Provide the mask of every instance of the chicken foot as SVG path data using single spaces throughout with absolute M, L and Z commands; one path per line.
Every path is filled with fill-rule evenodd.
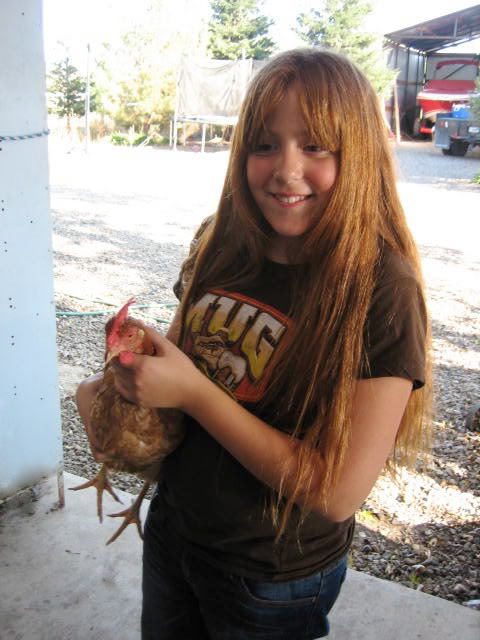
M 140 513 L 140 508 L 144 498 L 150 486 L 150 482 L 146 481 L 136 499 L 129 508 L 114 514 L 107 514 L 111 517 L 122 517 L 125 519 L 117 530 L 105 544 L 108 545 L 115 541 L 129 524 L 136 524 L 140 538 L 143 540 L 143 534 L 141 526 Z
M 92 479 L 78 486 L 69 488 L 75 491 L 85 489 L 94 486 L 97 491 L 97 512 L 100 522 L 103 522 L 103 509 L 102 504 L 103 492 L 106 490 L 116 501 L 121 503 L 121 501 L 116 494 L 113 489 L 108 478 L 106 465 L 103 464 L 98 474 Z

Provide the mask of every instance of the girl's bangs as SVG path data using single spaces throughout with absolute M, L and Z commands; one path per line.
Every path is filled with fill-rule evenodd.
M 267 122 L 290 89 L 297 90 L 301 112 L 306 125 L 309 136 L 309 143 L 317 145 L 333 153 L 338 152 L 340 148 L 340 123 L 339 110 L 331 107 L 328 87 L 319 86 L 318 79 L 316 83 L 309 84 L 308 79 L 289 78 L 282 74 L 269 79 L 266 83 L 258 84 L 250 100 L 249 108 L 246 113 L 245 132 L 244 138 L 248 153 L 258 144 L 262 136 L 268 129 Z
M 337 107 L 334 93 L 327 86 L 323 86 L 318 83 L 308 84 L 308 77 L 304 84 L 297 83 L 300 108 L 308 131 L 311 143 L 333 153 L 337 153 L 340 149 L 341 131 L 340 133 L 341 117 L 341 107 Z
M 269 119 L 286 94 L 288 87 L 279 85 L 274 83 L 268 83 L 266 86 L 258 87 L 251 100 L 249 112 L 247 115 L 248 121 L 245 131 L 245 141 L 249 152 L 254 149 L 259 142 L 262 136 L 268 129 L 267 123 Z

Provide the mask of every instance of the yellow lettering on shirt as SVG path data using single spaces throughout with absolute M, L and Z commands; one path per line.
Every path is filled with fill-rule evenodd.
M 220 329 L 224 329 L 231 312 L 236 303 L 235 299 L 224 297 L 223 296 L 218 298 L 215 305 L 215 310 L 209 322 L 207 331 L 209 335 L 216 334 Z
M 196 303 L 189 308 L 186 318 L 186 325 L 187 331 L 191 331 L 193 333 L 200 333 L 205 316 L 209 309 L 219 297 L 211 293 L 207 293 Z
M 248 322 L 252 321 L 256 314 L 258 314 L 258 309 L 248 304 L 244 303 L 239 308 L 235 314 L 228 328 L 228 338 L 230 342 L 234 343 L 239 340 L 244 332 Z
M 262 375 L 273 354 L 275 348 L 284 332 L 286 327 L 270 315 L 262 311 L 257 318 L 254 324 L 246 334 L 241 346 L 241 349 L 248 359 L 251 376 L 257 381 Z

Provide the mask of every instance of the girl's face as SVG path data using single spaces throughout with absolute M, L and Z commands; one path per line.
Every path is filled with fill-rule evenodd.
M 289 250 L 297 247 L 301 241 L 301 237 L 313 227 L 327 204 L 337 176 L 338 164 L 336 155 L 319 147 L 310 139 L 307 127 L 302 115 L 295 88 L 291 87 L 284 99 L 267 121 L 265 130 L 261 136 L 256 148 L 249 154 L 247 161 L 247 180 L 252 196 L 274 232 L 267 248 L 267 257 L 278 262 L 289 262 Z

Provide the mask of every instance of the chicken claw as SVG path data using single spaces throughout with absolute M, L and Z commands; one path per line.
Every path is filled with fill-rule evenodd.
M 125 519 L 117 530 L 105 544 L 108 545 L 115 541 L 129 524 L 136 524 L 140 538 L 143 540 L 143 534 L 141 526 L 140 513 L 140 508 L 144 498 L 150 486 L 150 482 L 145 482 L 140 492 L 135 500 L 129 508 L 114 514 L 107 514 L 111 517 L 122 517 Z
M 92 479 L 78 486 L 69 488 L 75 491 L 85 489 L 94 486 L 97 491 L 97 512 L 100 522 L 103 522 L 103 512 L 102 503 L 103 493 L 105 490 L 118 502 L 122 502 L 113 489 L 108 478 L 106 466 L 103 464 L 98 474 Z

